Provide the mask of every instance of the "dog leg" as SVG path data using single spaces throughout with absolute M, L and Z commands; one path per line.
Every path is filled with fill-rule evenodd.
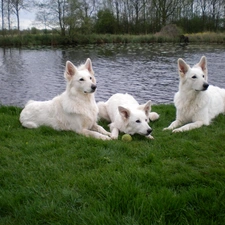
M 180 120 L 176 120 L 172 122 L 168 127 L 163 129 L 164 130 L 172 130 L 177 127 L 181 126 L 183 124 Z
M 179 128 L 173 130 L 172 132 L 174 133 L 187 131 L 198 128 L 202 126 L 203 126 L 204 122 L 203 124 L 203 121 L 195 121 L 197 122 L 187 124 Z
M 111 133 L 107 131 L 101 126 L 97 124 L 94 124 L 92 128 L 93 131 L 96 131 L 102 134 L 106 135 L 110 137 L 111 135 Z
M 114 139 L 118 139 L 119 131 L 118 129 L 114 127 L 113 129 L 112 127 L 111 134 L 111 138 Z
M 111 138 L 109 136 L 105 135 L 102 134 L 95 131 L 90 130 L 86 129 L 84 129 L 80 132 L 79 133 L 86 136 L 87 137 L 92 137 L 103 140 L 111 140 Z

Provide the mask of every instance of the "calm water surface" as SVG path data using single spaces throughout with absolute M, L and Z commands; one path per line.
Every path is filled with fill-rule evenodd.
M 13 105 L 23 107 L 26 102 L 30 99 L 37 100 L 48 100 L 61 93 L 65 90 L 66 84 L 63 75 L 66 61 L 69 60 L 77 65 L 85 62 L 86 58 L 90 57 L 92 61 L 98 86 L 96 94 L 96 101 L 107 100 L 113 93 L 131 93 L 141 104 L 151 99 L 154 104 L 172 103 L 174 94 L 178 89 L 178 85 L 179 79 L 177 71 L 177 59 L 182 58 L 192 66 L 199 61 L 201 56 L 204 55 L 208 58 L 209 83 L 221 87 L 225 87 L 225 46 L 219 45 L 191 45 L 184 47 L 174 44 L 108 44 L 104 45 L 90 45 L 67 48 L 16 49 L 0 49 L 0 104 L 7 105 Z

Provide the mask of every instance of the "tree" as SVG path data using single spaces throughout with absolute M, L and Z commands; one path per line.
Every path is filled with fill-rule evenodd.
M 3 0 L 1 0 L 1 6 L 2 20 L 2 30 L 4 30 L 4 4 Z
M 28 9 L 28 0 L 27 2 L 23 0 L 10 0 L 10 4 L 13 12 L 16 16 L 17 22 L 17 29 L 20 30 L 20 18 L 19 13 L 21 9 Z
M 179 4 L 179 0 L 153 0 L 154 7 L 155 7 L 159 23 L 161 24 L 159 25 L 165 26 L 170 16 L 173 15 L 173 14 L 177 8 L 178 4 Z
M 106 10 L 100 10 L 97 15 L 96 27 L 96 31 L 99 33 L 108 33 L 112 34 L 115 33 L 115 26 L 116 22 L 115 18 L 113 14 L 109 9 L 104 9 Z
M 65 34 L 67 26 L 66 20 L 68 15 L 69 1 L 67 0 L 43 0 L 35 3 L 36 6 L 38 11 L 36 15 L 36 20 L 40 22 L 45 25 L 45 27 L 55 28 L 59 27 L 60 28 L 60 32 L 62 36 L 65 36 Z

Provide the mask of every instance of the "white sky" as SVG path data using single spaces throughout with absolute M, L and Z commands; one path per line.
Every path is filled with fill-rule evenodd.
M 26 10 L 21 10 L 20 13 L 20 26 L 21 30 L 29 28 L 34 27 L 34 24 L 33 24 L 35 20 L 35 13 L 29 12 Z

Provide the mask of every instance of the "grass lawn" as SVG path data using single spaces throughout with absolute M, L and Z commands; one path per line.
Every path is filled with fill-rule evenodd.
M 172 134 L 171 131 L 161 131 L 175 119 L 175 108 L 171 105 L 154 105 L 152 109 L 160 114 L 160 119 L 151 124 L 155 140 L 150 140 L 136 134 L 131 142 L 123 142 L 120 135 L 119 140 L 107 141 L 97 140 L 79 135 L 72 132 L 56 131 L 47 127 L 43 127 L 33 130 L 23 128 L 18 120 L 21 108 L 0 106 L 0 225 L 28 225 L 45 224 L 68 225 L 72 224 L 83 225 L 149 225 L 153 224 L 178 225 L 188 224 L 193 225 L 225 225 L 225 116 L 221 115 L 215 119 L 210 126 L 183 133 Z M 103 126 L 107 127 L 105 122 L 99 122 Z

